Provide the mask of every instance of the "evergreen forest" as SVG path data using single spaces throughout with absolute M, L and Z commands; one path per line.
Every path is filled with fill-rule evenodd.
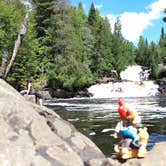
M 166 35 L 162 26 L 161 29 L 161 34 L 158 34 L 160 39 L 158 43 L 152 42 L 150 43 L 141 35 L 137 46 L 124 38 L 121 32 L 121 23 L 119 18 L 116 19 L 113 32 L 111 29 L 107 17 L 103 18 L 92 2 L 88 14 L 85 13 L 81 1 L 77 7 L 72 6 L 68 0 L 35 0 L 31 1 L 31 8 L 23 4 L 18 0 L 0 0 L 0 63 L 2 68 L 2 64 L 3 55 L 7 52 L 7 64 L 11 58 L 16 40 L 25 16 L 28 12 L 29 18 L 27 29 L 20 48 L 11 70 L 6 79 L 10 84 L 18 90 L 21 90 L 24 86 L 27 78 L 33 78 L 35 87 L 39 89 L 47 88 L 56 89 L 63 89 L 67 91 L 78 91 L 92 84 L 100 78 L 109 74 L 112 70 L 116 70 L 118 74 L 128 66 L 134 64 L 142 65 L 151 69 L 151 78 L 154 79 L 165 77 L 166 71 L 160 69 L 158 64 L 166 64 Z M 166 22 L 166 17 L 162 19 Z

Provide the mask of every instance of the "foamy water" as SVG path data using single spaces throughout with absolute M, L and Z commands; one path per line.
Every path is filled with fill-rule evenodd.
M 142 70 L 141 66 L 129 66 L 126 70 L 121 72 L 120 74 L 122 81 L 123 82 L 117 82 L 115 83 L 111 82 L 104 84 L 100 84 L 92 85 L 92 86 L 88 88 L 89 94 L 90 92 L 93 96 L 93 98 L 103 98 L 122 97 L 138 97 L 155 96 L 159 93 L 158 90 L 159 86 L 152 81 L 148 81 L 146 80 L 148 76 L 147 74 L 148 72 Z
M 92 85 L 89 89 L 88 87 L 88 92 L 92 94 L 93 96 L 93 98 L 104 98 L 121 97 L 142 97 L 151 96 L 155 96 L 159 93 L 158 90 L 159 86 L 152 81 L 145 81 L 141 84 L 137 82 L 120 82 L 114 83 L 110 82 L 106 84 L 100 84 Z
M 126 80 L 130 81 L 139 82 L 140 80 L 140 75 L 142 71 L 142 70 L 141 66 L 137 65 L 135 66 L 128 66 L 126 70 L 125 70 L 120 73 L 120 77 L 122 80 Z

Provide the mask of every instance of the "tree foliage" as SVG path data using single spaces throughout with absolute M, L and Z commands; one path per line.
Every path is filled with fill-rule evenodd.
M 100 77 L 102 77 L 112 70 L 115 70 L 119 73 L 129 65 L 137 63 L 137 64 L 149 67 L 152 71 L 152 77 L 157 79 L 158 73 L 158 63 L 166 63 L 166 36 L 163 27 L 161 30 L 160 40 L 157 45 L 153 42 L 149 44 L 147 40 L 141 35 L 137 47 L 123 37 L 121 30 L 122 26 L 119 17 L 115 22 L 113 31 L 111 30 L 109 22 L 107 18 L 103 18 L 92 2 L 87 16 L 84 11 L 82 3 L 79 3 L 78 7 L 71 6 L 68 0 L 33 0 L 34 7 L 30 11 L 30 17 L 28 29 L 21 48 L 19 52 L 13 68 L 7 80 L 15 87 L 20 90 L 23 84 L 28 77 L 33 77 L 39 87 L 47 87 L 55 89 L 64 89 L 70 91 L 76 91 L 88 86 Z M 10 58 L 18 32 L 22 23 L 26 10 L 25 6 L 18 0 L 14 0 L 6 1 L 0 0 L 0 57 L 6 50 L 8 53 Z
M 15 39 L 16 41 L 18 31 L 19 31 L 21 23 L 22 23 L 25 14 L 25 10 L 24 6 L 19 3 L 19 0 L 14 0 L 7 2 L 9 1 L 0 0 L 0 54 L 1 56 L 4 50 L 8 51 L 9 55 L 11 55 L 14 44 Z

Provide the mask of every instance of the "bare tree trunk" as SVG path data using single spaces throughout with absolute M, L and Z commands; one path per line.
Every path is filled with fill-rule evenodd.
M 4 75 L 4 79 L 7 79 L 7 77 L 14 63 L 18 52 L 20 47 L 21 47 L 23 36 L 24 38 L 24 35 L 26 32 L 28 24 L 28 13 L 27 13 L 24 19 L 24 21 L 22 25 L 16 41 L 15 44 L 14 50 L 13 51 L 12 56 L 9 63 L 7 67 Z
M 3 78 L 4 80 L 4 76 L 6 69 L 7 65 L 8 53 L 9 52 L 5 51 L 4 52 L 2 56 L 2 61 L 0 69 L 0 78 Z

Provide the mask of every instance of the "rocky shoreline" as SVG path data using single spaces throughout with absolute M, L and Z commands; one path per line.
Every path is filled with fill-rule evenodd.
M 166 78 L 164 78 L 156 80 L 156 83 L 159 85 L 159 89 L 158 89 L 160 93 L 161 96 L 166 96 Z
M 166 144 L 165 142 L 157 144 L 152 151 L 148 153 L 147 157 L 143 159 L 132 159 L 122 163 L 115 159 L 110 156 L 108 159 L 95 144 L 88 138 L 79 132 L 75 128 L 75 127 L 63 119 L 57 114 L 51 110 L 45 107 L 41 107 L 33 103 L 34 99 L 34 96 L 25 96 L 25 98 L 22 96 L 14 89 L 4 81 L 0 79 L 0 125 L 1 129 L 0 138 L 0 165 L 5 166 L 21 165 L 22 166 L 91 166 L 118 166 L 122 165 L 126 166 L 131 165 L 138 165 L 142 166 L 146 165 L 157 166 L 163 166 L 165 163 L 166 152 L 164 148 Z M 28 100 L 32 102 L 26 101 Z
M 42 94 L 42 95 L 44 99 L 61 98 L 65 98 L 82 97 L 91 97 L 92 95 L 92 94 L 88 92 L 87 88 L 86 87 L 85 89 L 80 91 L 74 92 L 70 91 L 66 91 L 62 89 L 55 89 L 57 90 L 51 89 L 46 89 L 42 91 L 39 92 Z M 159 96 L 164 96 L 162 97 L 166 96 L 166 78 L 162 78 L 164 79 L 159 79 L 154 81 L 155 83 L 159 85 L 158 92 L 159 90 Z M 113 80 L 110 78 L 104 78 L 99 80 L 95 83 L 97 84 L 98 82 L 98 84 L 111 82 L 122 82 L 119 80 Z

